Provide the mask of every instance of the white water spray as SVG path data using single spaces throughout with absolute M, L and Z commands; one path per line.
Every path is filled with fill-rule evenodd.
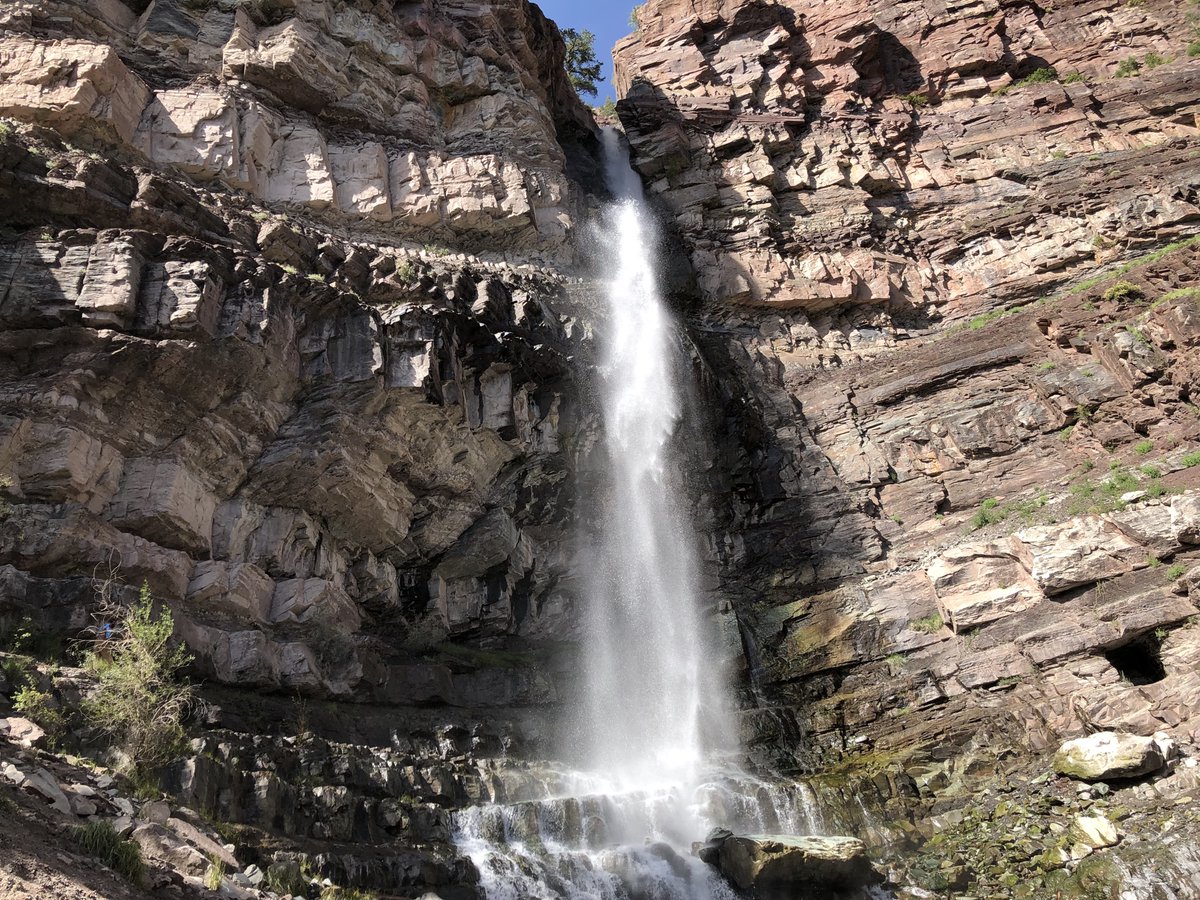
M 618 200 L 605 211 L 605 257 L 614 266 L 606 290 L 608 320 L 601 389 L 607 457 L 607 499 L 589 581 L 584 700 L 580 713 L 587 768 L 608 777 L 620 791 L 693 787 L 712 739 L 730 735 L 723 688 L 714 674 L 718 668 L 697 589 L 696 536 L 688 517 L 674 436 L 684 414 L 684 360 L 677 329 L 663 301 L 658 276 L 653 223 L 643 202 L 641 182 L 632 170 L 615 129 L 604 130 L 607 177 Z
M 714 636 L 697 586 L 697 536 L 689 519 L 676 434 L 686 414 L 686 360 L 679 331 L 663 301 L 656 258 L 656 236 L 639 181 L 615 130 L 604 130 L 607 181 L 617 199 L 605 212 L 602 257 L 611 265 L 600 384 L 605 441 L 603 505 L 599 533 L 584 555 L 589 559 L 583 693 L 574 728 L 581 771 L 560 772 L 501 805 L 479 806 L 456 814 L 457 844 L 477 864 L 488 899 L 551 898 L 634 900 L 732 900 L 734 894 L 713 869 L 689 854 L 690 846 L 715 825 L 751 830 L 805 833 L 819 826 L 819 817 L 804 787 L 772 785 L 720 764 L 721 751 L 736 747 Z

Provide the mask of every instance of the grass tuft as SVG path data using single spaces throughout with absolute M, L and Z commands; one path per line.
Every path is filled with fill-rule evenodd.
M 123 839 L 109 822 L 101 820 L 77 826 L 72 831 L 72 838 L 81 850 L 115 871 L 132 883 L 140 886 L 144 878 L 145 866 L 139 846 L 134 842 Z

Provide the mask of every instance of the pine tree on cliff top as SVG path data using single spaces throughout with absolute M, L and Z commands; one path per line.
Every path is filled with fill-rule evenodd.
M 562 31 L 566 44 L 566 68 L 572 84 L 579 94 L 593 96 L 597 94 L 596 82 L 602 78 L 602 67 L 595 55 L 594 48 L 595 36 L 591 31 L 585 30 L 581 32 L 568 27 Z

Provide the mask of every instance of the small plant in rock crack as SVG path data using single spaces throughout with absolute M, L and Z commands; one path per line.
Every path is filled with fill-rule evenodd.
M 220 890 L 226 871 L 225 862 L 215 855 L 210 855 L 209 860 L 209 867 L 204 878 L 204 884 L 207 889 L 211 891 L 216 891 Z
M 1101 298 L 1106 301 L 1119 303 L 1135 301 L 1143 299 L 1144 293 L 1141 288 L 1131 282 L 1122 280 L 1105 290 Z
M 936 612 L 928 616 L 913 621 L 909 623 L 909 629 L 928 634 L 933 634 L 939 631 L 943 627 L 944 623 L 941 614 Z
M 1182 577 L 1188 570 L 1187 565 L 1180 563 L 1175 563 L 1167 569 L 1166 576 L 1171 581 L 1175 581 Z
M 1114 74 L 1116 78 L 1122 78 L 1131 77 L 1139 73 L 1142 67 L 1141 62 L 1134 57 L 1129 57 L 1120 62 Z

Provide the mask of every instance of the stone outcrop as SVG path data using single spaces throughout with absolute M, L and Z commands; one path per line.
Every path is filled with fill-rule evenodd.
M 719 850 L 719 869 L 739 888 L 761 898 L 808 897 L 830 897 L 835 890 L 838 896 L 850 896 L 846 891 L 865 888 L 877 880 L 861 840 L 845 837 L 799 837 L 783 835 L 732 835 L 722 841 Z
M 521 1 L 386 11 L 345 4 L 231 5 L 153 0 L 139 16 L 121 4 L 11 4 L 5 9 L 0 104 L 6 232 L 0 251 L 0 301 L 5 385 L 0 402 L 0 464 L 17 504 L 0 543 L 14 589 L 4 600 L 50 629 L 84 625 L 88 576 L 111 569 L 170 603 L 202 670 L 220 682 L 417 703 L 543 702 L 553 695 L 538 668 L 476 677 L 474 663 L 429 663 L 432 648 L 455 637 L 500 641 L 520 632 L 547 641 L 572 632 L 570 595 L 560 589 L 574 460 L 562 436 L 585 417 L 567 360 L 582 350 L 567 337 L 564 265 L 573 254 L 567 233 L 583 204 L 594 126 L 566 81 L 558 32 L 536 9 Z M 516 684 L 493 699 L 462 675 Z M 486 245 L 490 261 L 452 251 Z M 501 521 L 502 540 L 485 536 Z
M 1053 768 L 1060 774 L 1086 781 L 1100 781 L 1117 778 L 1133 778 L 1152 773 L 1162 768 L 1167 758 L 1158 740 L 1133 735 L 1108 732 L 1101 732 L 1089 736 L 1065 742 L 1054 755 Z
M 879 11 L 864 3 L 814 9 L 804 3 L 651 1 L 638 10 L 638 29 L 615 50 L 621 114 L 638 166 L 684 234 L 703 294 L 714 301 L 770 308 L 819 346 L 823 334 L 908 318 L 958 318 L 1047 293 L 1073 270 L 1110 258 L 1121 245 L 1187 231 L 1195 220 L 1197 75 L 1184 50 L 1192 34 L 1171 3 L 1063 5 L 1045 11 L 980 2 L 941 12 L 906 5 Z M 1152 163 L 1155 183 L 1143 186 L 1136 176 Z M 844 325 L 836 324 L 846 306 L 857 310 Z
M 229 896 L 257 896 L 269 880 L 318 871 L 340 885 L 474 898 L 475 870 L 451 847 L 449 808 L 505 792 L 492 759 L 526 746 L 536 756 L 548 739 L 544 711 L 570 691 L 579 619 L 572 579 L 574 489 L 595 422 L 580 380 L 592 353 L 585 297 L 576 295 L 574 228 L 594 203 L 597 128 L 568 81 L 559 30 L 526 0 L 399 4 L 169 0 L 127 3 L 14 2 L 0 10 L 0 475 L 0 624 L 73 643 L 90 624 L 98 585 L 129 599 L 143 582 L 170 611 L 208 700 L 203 725 L 225 728 L 165 779 L 199 808 L 259 834 L 264 856 L 226 858 L 203 821 L 96 806 L 181 885 L 197 886 L 221 857 Z M 318 775 L 309 746 L 266 762 L 297 705 L 338 699 L 351 711 L 317 719 L 323 732 L 361 743 L 328 750 L 329 769 Z M 39 689 L 78 704 L 83 685 L 42 678 Z M 9 738 L 45 746 L 46 739 L 11 717 Z
M 507 254 L 569 259 L 568 232 L 582 197 L 567 175 L 568 151 L 577 157 L 570 165 L 586 172 L 587 144 L 594 126 L 565 80 L 562 43 L 553 25 L 525 1 L 470 4 L 443 10 L 429 3 L 388 14 L 351 3 L 215 4 L 200 0 L 153 0 L 140 15 L 125 4 L 102 4 L 85 14 L 70 2 L 36 3 L 21 1 L 6 9 L 4 55 L 0 60 L 0 114 L 44 125 L 73 140 L 116 139 L 156 166 L 173 168 L 200 182 L 220 182 L 270 205 L 292 206 L 424 244 L 494 247 L 500 239 Z

